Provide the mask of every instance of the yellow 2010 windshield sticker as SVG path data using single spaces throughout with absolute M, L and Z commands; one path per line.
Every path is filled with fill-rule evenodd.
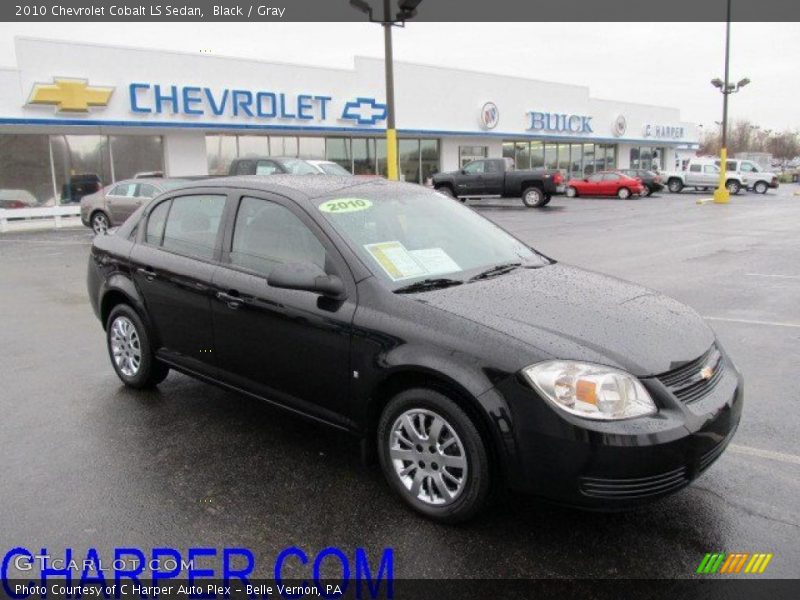
M 349 213 L 361 211 L 369 209 L 372 205 L 372 202 L 366 199 L 358 198 L 340 198 L 324 202 L 318 207 L 321 212 L 337 214 L 342 213 Z

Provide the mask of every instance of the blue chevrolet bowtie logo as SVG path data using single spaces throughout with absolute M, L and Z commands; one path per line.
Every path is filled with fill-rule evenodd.
M 373 98 L 358 97 L 353 101 L 346 102 L 341 118 L 345 120 L 354 120 L 360 125 L 372 125 L 387 118 L 387 106 L 378 102 Z

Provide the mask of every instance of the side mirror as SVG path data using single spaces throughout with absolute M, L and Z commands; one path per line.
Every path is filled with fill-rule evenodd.
M 345 291 L 344 284 L 338 276 L 325 274 L 318 266 L 308 263 L 289 263 L 279 265 L 274 268 L 268 277 L 267 282 L 269 286 L 278 288 L 308 291 L 334 298 L 343 298 Z
M 465 175 L 467 174 L 467 171 L 463 168 L 459 170 L 460 174 Z

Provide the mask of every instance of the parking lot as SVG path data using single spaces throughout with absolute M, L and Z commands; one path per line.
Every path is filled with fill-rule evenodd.
M 312 552 L 325 547 L 395 549 L 395 576 L 404 578 L 691 577 L 706 552 L 774 552 L 767 573 L 773 577 L 800 577 L 800 413 L 797 409 L 800 359 L 800 202 L 799 185 L 783 185 L 777 193 L 736 195 L 728 205 L 696 204 L 709 194 L 663 194 L 631 201 L 557 197 L 544 209 L 527 209 L 514 200 L 471 202 L 480 212 L 553 258 L 652 287 L 690 305 L 707 319 L 746 378 L 744 420 L 731 446 L 712 468 L 688 488 L 656 504 L 625 514 L 586 513 L 547 505 L 527 497 L 507 495 L 477 520 L 460 527 L 437 526 L 407 511 L 391 493 L 377 467 L 363 468 L 356 440 L 280 412 L 254 400 L 172 373 L 156 391 L 136 392 L 124 388 L 109 365 L 103 334 L 86 298 L 85 271 L 91 236 L 85 228 L 0 235 L 0 353 L 0 415 L 0 479 L 4 483 L 0 528 L 6 544 L 53 551 L 72 548 L 240 546 L 250 548 L 259 562 L 269 562 L 284 548 L 295 544 Z

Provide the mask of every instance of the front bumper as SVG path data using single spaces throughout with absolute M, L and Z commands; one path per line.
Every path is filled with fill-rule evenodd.
M 695 479 L 719 457 L 731 439 L 739 423 L 743 402 L 743 385 L 741 376 L 723 352 L 724 371 L 707 396 L 685 403 L 675 396 L 656 378 L 641 380 L 660 409 L 655 416 L 612 422 L 591 421 L 564 414 L 539 397 L 521 377 L 511 377 L 488 393 L 500 394 L 510 410 L 506 431 L 501 440 L 507 483 L 513 489 L 565 504 L 592 509 L 622 509 L 642 504 L 677 491 Z

